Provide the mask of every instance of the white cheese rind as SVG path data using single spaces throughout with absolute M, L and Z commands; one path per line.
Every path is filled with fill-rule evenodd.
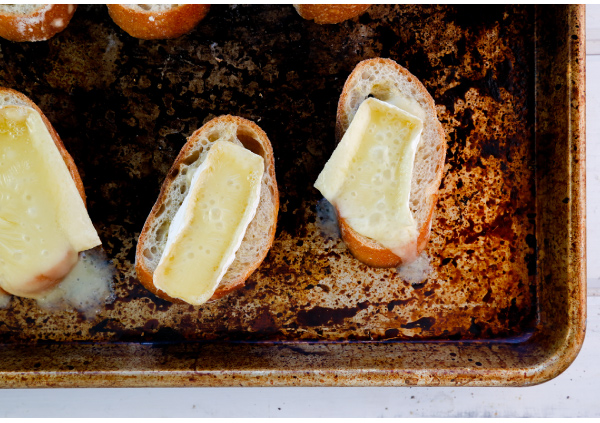
M 264 163 L 263 158 L 242 147 L 227 141 L 218 141 L 213 144 L 204 161 L 194 173 L 189 191 L 170 225 L 166 245 L 158 265 L 153 275 L 154 285 L 171 297 L 181 299 L 191 304 L 199 305 L 210 299 L 234 259 L 249 225 L 256 213 L 260 199 L 261 180 L 264 172 Z
M 423 120 L 393 105 L 370 97 L 361 104 L 348 129 L 316 181 L 315 186 L 336 208 L 339 214 L 351 228 L 360 234 L 378 242 L 398 256 L 406 256 L 408 250 L 414 249 L 418 235 L 416 224 L 409 206 L 410 189 L 416 151 L 423 127 Z

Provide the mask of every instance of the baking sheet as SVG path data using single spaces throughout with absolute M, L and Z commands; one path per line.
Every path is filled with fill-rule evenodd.
M 531 353 L 556 358 L 561 347 L 573 355 L 582 341 L 584 308 L 581 273 L 583 192 L 572 159 L 581 160 L 583 118 L 563 99 L 579 95 L 583 75 L 581 30 L 582 7 L 373 5 L 362 17 L 337 25 L 320 26 L 300 18 L 291 6 L 215 6 L 193 32 L 176 40 L 144 41 L 131 38 L 112 23 L 104 6 L 80 6 L 67 30 L 45 43 L 1 43 L 0 84 L 24 92 L 45 111 L 77 163 L 85 184 L 90 214 L 117 269 L 116 300 L 92 320 L 76 312 L 51 313 L 40 309 L 31 300 L 15 299 L 9 309 L 0 310 L 0 338 L 7 385 L 84 384 L 179 384 L 186 373 L 191 384 L 242 384 L 299 383 L 288 375 L 310 362 L 300 384 L 459 384 L 460 378 L 447 376 L 450 368 L 468 374 L 464 384 L 524 384 L 536 378 L 516 377 L 516 369 L 525 366 Z M 420 79 L 434 97 L 449 145 L 443 181 L 425 259 L 432 270 L 425 280 L 414 283 L 402 271 L 371 269 L 354 260 L 339 237 L 327 206 L 312 185 L 333 150 L 336 105 L 345 79 L 359 60 L 379 56 L 393 58 Z M 221 113 L 239 115 L 259 123 L 274 146 L 281 207 L 274 246 L 245 288 L 205 307 L 175 305 L 154 297 L 136 281 L 133 266 L 136 239 L 169 167 L 190 133 Z M 554 327 L 575 338 L 560 342 L 545 334 L 553 314 L 566 307 L 568 318 Z M 564 241 L 551 237 L 558 225 L 573 234 L 574 249 L 559 257 Z M 102 374 L 85 382 L 73 374 L 62 374 L 66 365 L 77 373 Z M 557 151 L 557 139 L 566 139 L 580 150 Z M 28 362 L 21 352 L 33 344 L 37 361 Z M 560 294 L 566 305 L 546 294 L 548 285 Z M 562 117 L 563 126 L 543 113 L 546 109 Z M 26 373 L 20 384 L 14 373 Z M 50 359 L 45 347 L 57 353 Z M 249 376 L 259 369 L 267 374 Z

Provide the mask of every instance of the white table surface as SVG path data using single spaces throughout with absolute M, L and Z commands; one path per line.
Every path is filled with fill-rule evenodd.
M 587 10 L 587 194 L 588 310 L 587 335 L 580 354 L 566 371 L 553 380 L 538 386 L 523 388 L 253 388 L 173 388 L 0 390 L 0 417 L 261 417 L 498 417 L 589 417 L 600 416 L 600 281 L 600 55 L 600 5 L 588 5 Z

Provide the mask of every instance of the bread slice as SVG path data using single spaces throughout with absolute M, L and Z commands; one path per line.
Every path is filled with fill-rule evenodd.
M 163 184 L 157 200 L 148 217 L 139 238 L 136 251 L 136 269 L 139 280 L 148 290 L 161 298 L 183 304 L 182 300 L 171 298 L 164 292 L 156 288 L 153 281 L 153 275 L 164 251 L 171 222 L 186 196 L 189 190 L 187 175 L 195 171 L 205 159 L 212 145 L 219 140 L 229 141 L 242 146 L 264 158 L 264 173 L 261 181 L 260 200 L 256 213 L 249 225 L 233 261 L 210 300 L 215 300 L 244 285 L 246 280 L 265 258 L 274 240 L 279 204 L 279 197 L 275 174 L 273 150 L 268 137 L 260 127 L 251 121 L 238 117 L 228 115 L 213 119 L 192 134 L 178 155 Z
M 342 237 L 354 256 L 365 264 L 375 267 L 395 267 L 405 263 L 422 252 L 429 240 L 434 208 L 437 201 L 439 187 L 443 173 L 447 145 L 444 131 L 438 119 L 433 99 L 419 80 L 407 70 L 390 59 L 376 58 L 360 62 L 347 79 L 339 100 L 336 121 L 336 135 L 337 143 L 341 140 L 360 105 L 364 100 L 371 96 L 383 101 L 389 101 L 400 96 L 416 102 L 424 112 L 423 121 L 423 130 L 416 154 L 412 176 L 409 205 L 417 226 L 418 233 L 416 254 L 402 257 L 396 255 L 374 240 L 361 235 L 352 229 L 343 218 L 339 218 L 339 224 Z
M 1 179 L 4 194 L 8 196 L 20 192 L 28 204 L 14 198 L 2 205 L 2 231 L 4 254 L 12 251 L 15 257 L 11 263 L 19 270 L 32 271 L 32 275 L 26 275 L 30 279 L 11 279 L 8 275 L 12 271 L 3 266 L 3 271 L 7 272 L 1 282 L 3 290 L 16 295 L 32 298 L 43 294 L 62 280 L 78 261 L 78 252 L 100 245 L 100 240 L 85 210 L 86 199 L 82 182 L 76 166 L 53 127 L 38 106 L 23 94 L 8 88 L 0 88 L 0 108 L 8 106 L 3 112 L 6 120 L 7 113 L 14 113 L 20 109 L 9 106 L 25 107 L 30 111 L 20 112 L 12 116 L 24 116 L 35 113 L 30 128 L 37 131 L 45 127 L 46 131 L 42 130 L 42 142 L 36 148 L 42 148 L 40 155 L 33 154 L 25 160 L 12 161 L 4 161 Z M 56 179 L 52 180 L 63 185 L 44 187 L 40 180 L 35 180 L 35 170 L 39 168 L 39 160 L 54 168 Z M 51 207 L 58 207 L 52 211 L 46 208 L 48 204 L 38 203 L 31 197 L 41 193 L 25 191 L 32 188 L 32 179 L 41 190 L 42 196 L 49 192 L 55 203 Z M 31 252 L 47 257 L 51 257 L 47 261 L 30 256 Z M 18 154 L 19 149 L 12 150 L 10 143 L 6 151 L 10 154 Z M 20 121 L 4 120 L 2 124 L 11 126 Z M 30 260 L 19 267 L 16 263 L 24 258 Z M 19 225 L 27 224 L 15 233 L 15 227 Z M 61 160 L 66 164 L 66 169 L 62 167 Z M 50 139 L 59 154 L 54 151 Z M 74 189 L 70 182 L 69 176 L 74 184 Z M 60 255 L 64 248 L 65 256 Z M 61 231 L 65 238 L 60 238 Z M 38 230 L 34 235 L 30 232 Z M 55 249 L 58 244 L 62 248 Z M 28 171 L 31 175 L 22 173 Z M 35 267 L 39 263 L 41 267 Z
M 210 5 L 202 4 L 150 4 L 146 5 L 138 4 L 107 4 L 109 14 L 117 25 L 131 36 L 142 39 L 165 39 L 176 38 L 189 32 L 204 18 L 210 9 Z
M 303 19 L 312 20 L 318 24 L 336 24 L 360 15 L 366 11 L 371 5 L 369 4 L 294 4 L 294 7 Z
M 46 40 L 65 29 L 75 12 L 77 6 L 72 4 L 49 4 L 45 5 L 27 4 L 0 5 L 0 37 L 13 41 L 23 42 L 24 41 L 41 41 Z

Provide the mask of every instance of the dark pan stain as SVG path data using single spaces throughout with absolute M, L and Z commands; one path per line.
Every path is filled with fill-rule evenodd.
M 458 25 L 464 28 L 475 27 L 488 27 L 502 21 L 506 9 L 499 5 L 455 5 L 448 14 L 448 18 L 453 21 Z
M 424 331 L 428 330 L 432 328 L 436 321 L 435 318 L 431 317 L 424 317 L 415 321 L 401 325 L 402 328 L 409 329 L 420 328 L 424 330 Z
M 399 306 L 401 306 L 409 303 L 410 302 L 416 300 L 413 298 L 409 298 L 405 300 L 395 300 L 388 303 L 387 308 L 388 311 L 393 311 L 394 307 Z
M 270 313 L 267 308 L 265 308 L 260 310 L 255 318 L 251 327 L 253 331 L 260 332 L 277 332 L 277 327 L 276 322 L 273 317 Z
M 387 329 L 384 336 L 387 338 L 393 338 L 398 336 L 400 332 L 398 329 Z
M 300 310 L 297 314 L 296 320 L 300 325 L 307 326 L 317 326 L 338 325 L 343 323 L 345 319 L 348 319 L 353 317 L 360 311 L 364 309 L 369 305 L 360 303 L 357 307 L 333 308 L 322 307 L 318 306 L 307 310 Z
M 308 351 L 300 346 L 296 346 L 287 344 L 282 344 L 284 345 L 278 345 L 278 348 L 283 349 L 288 349 L 296 353 L 298 353 L 304 356 L 315 356 L 324 355 L 328 354 L 326 352 L 314 351 Z

